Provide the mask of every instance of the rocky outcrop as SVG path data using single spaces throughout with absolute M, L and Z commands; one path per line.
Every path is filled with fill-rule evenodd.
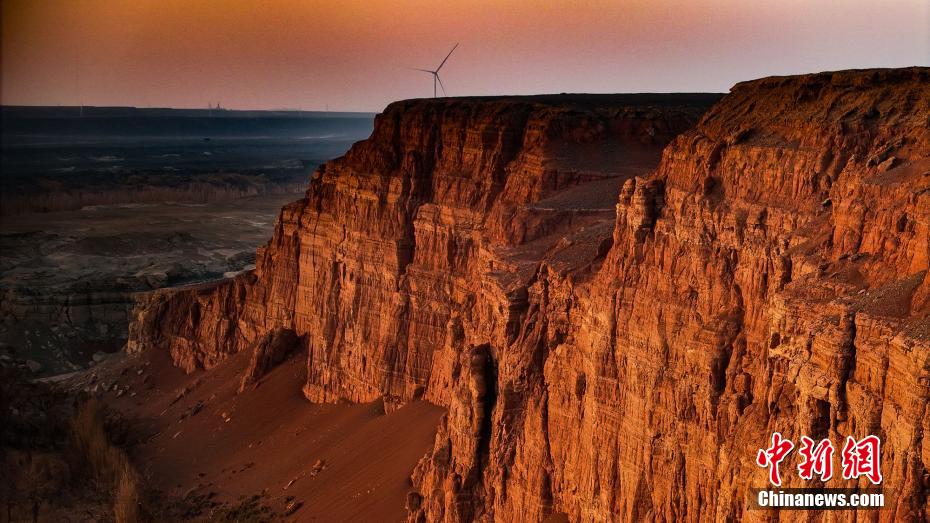
M 930 173 L 930 70 L 907 69 L 845 72 L 759 80 L 739 84 L 693 125 L 714 97 L 691 95 L 602 96 L 429 100 L 394 103 L 377 119 L 373 136 L 317 171 L 304 199 L 282 209 L 272 241 L 259 251 L 256 271 L 216 286 L 163 294 L 138 310 L 132 346 L 166 348 L 183 368 L 209 367 L 277 328 L 291 329 L 309 344 L 307 398 L 316 401 L 383 399 L 388 410 L 419 396 L 447 408 L 433 451 L 413 471 L 415 491 L 407 498 L 412 521 L 542 520 L 558 512 L 578 521 L 771 519 L 777 514 L 749 510 L 749 486 L 765 486 L 765 471 L 754 464 L 756 452 L 776 429 L 789 438 L 881 435 L 885 486 L 894 492 L 891 509 L 861 517 L 920 520 L 928 511 L 930 445 L 923 437 L 928 417 Z M 786 474 L 787 486 L 802 486 L 796 475 Z M 855 485 L 835 478 L 830 486 Z
M 258 338 L 250 349 L 250 359 L 240 383 L 239 393 L 260 381 L 262 377 L 275 367 L 282 363 L 285 359 L 301 347 L 301 341 L 294 331 L 286 328 L 277 328 Z

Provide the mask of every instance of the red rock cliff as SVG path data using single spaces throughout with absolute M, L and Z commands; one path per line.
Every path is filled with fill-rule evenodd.
M 754 464 L 755 453 L 776 429 L 789 438 L 881 435 L 885 486 L 895 492 L 891 509 L 860 517 L 921 520 L 928 511 L 930 441 L 925 441 L 930 377 L 930 277 L 927 272 L 930 231 L 930 70 L 909 69 L 830 73 L 741 83 L 693 125 L 714 97 L 691 95 L 510 98 L 412 101 L 393 104 L 376 121 L 373 136 L 316 172 L 304 199 L 285 207 L 255 272 L 214 286 L 157 294 L 138 312 L 130 346 L 166 348 L 183 368 L 210 367 L 232 351 L 262 350 L 271 331 L 292 330 L 309 348 L 307 398 L 316 401 L 384 399 L 388 409 L 419 396 L 448 408 L 433 451 L 417 467 L 408 504 L 412 521 L 533 520 L 560 512 L 577 521 L 772 519 L 777 514 L 748 510 L 749 487 L 766 485 L 765 471 Z M 795 474 L 788 474 L 786 486 L 802 486 Z M 825 518 L 856 517 L 845 511 Z

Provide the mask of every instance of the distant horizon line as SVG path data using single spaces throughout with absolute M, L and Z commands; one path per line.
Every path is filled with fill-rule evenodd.
M 215 112 L 268 112 L 291 113 L 319 113 L 323 114 L 330 113 L 376 114 L 380 111 L 366 111 L 331 109 L 270 108 L 259 109 L 247 108 L 209 107 L 184 107 L 160 106 L 113 105 L 79 104 L 81 105 L 61 104 L 0 104 L 0 108 L 65 109 L 123 109 L 146 110 L 166 110 Z
M 0 103 L 0 109 L 13 108 L 37 108 L 86 109 L 90 108 L 103 109 L 169 110 L 196 111 L 209 112 L 213 111 L 224 112 L 274 112 L 297 113 L 318 113 L 322 114 L 331 113 L 370 115 L 378 115 L 392 103 L 414 100 L 434 99 L 439 100 L 443 99 L 508 98 L 524 98 L 558 96 L 606 96 L 629 95 L 664 95 L 727 94 L 727 91 L 661 91 L 613 92 L 578 92 L 543 92 L 531 94 L 490 94 L 445 96 L 436 98 L 423 96 L 419 97 L 403 98 L 389 102 L 381 109 L 364 111 L 360 110 L 325 109 L 273 108 L 234 108 L 221 106 L 213 107 L 205 107 L 201 106 L 193 107 L 114 105 L 80 104 L 76 105 L 62 104 L 8 104 Z

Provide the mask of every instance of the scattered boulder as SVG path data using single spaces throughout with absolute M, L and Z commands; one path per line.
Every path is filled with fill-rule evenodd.
M 323 459 L 318 459 L 314 464 L 311 470 L 310 475 L 311 477 L 315 477 L 317 475 L 326 468 L 326 463 Z
M 290 501 L 286 504 L 285 509 L 284 515 L 287 516 L 294 514 L 297 511 L 303 506 L 303 502 L 295 500 Z

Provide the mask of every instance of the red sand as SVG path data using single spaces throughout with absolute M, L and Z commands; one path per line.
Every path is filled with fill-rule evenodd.
M 106 393 L 113 404 L 131 418 L 139 420 L 137 430 L 149 438 L 132 450 L 134 461 L 151 485 L 172 496 L 215 493 L 215 500 L 235 503 L 240 496 L 250 496 L 268 490 L 262 502 L 282 513 L 290 495 L 303 506 L 287 519 L 295 521 L 325 520 L 400 521 L 405 517 L 404 501 L 410 488 L 409 476 L 418 460 L 430 449 L 443 410 L 426 402 L 415 402 L 385 416 L 380 403 L 366 404 L 315 405 L 308 402 L 301 393 L 305 375 L 305 357 L 295 356 L 268 374 L 255 388 L 236 394 L 247 355 L 237 354 L 213 370 L 187 375 L 170 365 L 165 355 L 155 355 L 142 375 L 136 373 L 140 365 L 131 358 L 124 362 L 131 370 L 122 374 L 121 386 L 127 385 L 138 395 L 112 400 L 113 393 Z M 185 386 L 192 390 L 181 399 L 170 405 Z M 153 388 L 149 389 L 141 382 L 149 374 Z M 197 402 L 203 402 L 202 408 L 191 416 Z M 323 469 L 312 473 L 319 461 Z

